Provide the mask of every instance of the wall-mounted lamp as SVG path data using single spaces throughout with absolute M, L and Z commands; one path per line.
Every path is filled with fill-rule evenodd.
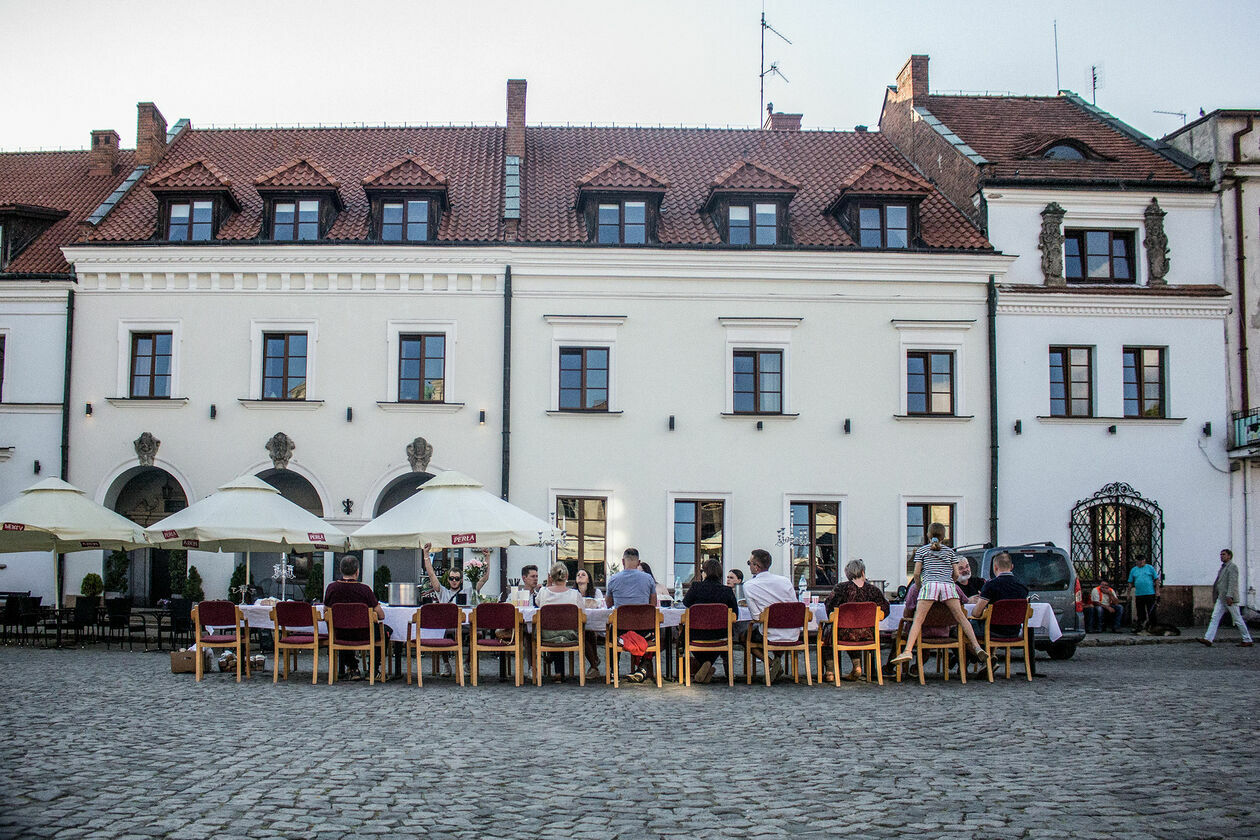
M 484 409 L 479 411 L 479 425 L 485 425 L 486 421 L 486 412 Z
M 353 509 L 353 501 L 349 498 L 345 498 L 341 503 L 345 514 L 350 515 Z
M 756 426 L 757 431 L 763 430 L 764 426 L 763 421 L 757 421 Z
M 843 422 L 843 433 L 847 435 L 851 433 L 851 420 L 847 417 Z
M 41 464 L 39 460 L 35 460 L 33 464 L 33 471 L 36 475 L 40 474 L 42 468 Z
M 1202 428 L 1202 433 L 1204 437 L 1212 437 L 1212 425 L 1210 421 L 1209 422 L 1205 422 Z
M 93 408 L 92 403 L 89 402 L 85 404 L 85 416 L 92 416 L 93 412 Z
M 1022 434 L 1022 420 L 1016 420 L 1013 428 L 1016 435 Z
M 671 431 L 675 430 L 675 415 L 669 415 L 668 422 L 668 429 Z
M 352 407 L 346 407 L 346 422 L 352 422 L 353 418 L 353 411 Z
M 1110 425 L 1107 429 L 1108 433 L 1114 435 L 1117 433 L 1117 425 Z
M 210 419 L 214 420 L 217 416 L 217 408 L 215 404 L 211 404 L 209 412 Z

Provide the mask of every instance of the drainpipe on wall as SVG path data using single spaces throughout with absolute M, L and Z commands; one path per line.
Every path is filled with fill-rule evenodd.
M 70 418 L 72 338 L 74 318 L 74 288 L 67 289 L 62 404 L 60 478 L 64 481 L 68 481 L 69 473 L 69 428 Z M 57 554 L 55 589 L 56 607 L 61 607 L 65 581 L 65 553 Z
M 996 316 L 997 312 L 997 294 L 995 276 L 991 274 L 988 281 L 987 298 L 988 331 L 989 391 L 990 480 L 990 504 L 989 541 L 994 546 L 999 545 L 998 537 L 999 465 L 997 380 Z
M 511 266 L 506 265 L 505 270 L 503 316 L 502 428 L 501 479 L 501 498 L 509 501 L 510 455 L 511 360 L 512 273 Z M 501 592 L 507 592 L 507 550 L 505 546 L 499 550 L 499 579 Z
M 1247 341 L 1245 267 L 1243 178 L 1236 178 L 1234 194 L 1235 200 L 1235 224 L 1236 266 L 1238 289 L 1238 311 L 1241 408 L 1244 413 L 1250 410 Z M 1242 137 L 1254 130 L 1254 117 L 1248 117 L 1246 127 L 1232 134 L 1232 145 L 1233 163 L 1242 164 L 1241 143 Z

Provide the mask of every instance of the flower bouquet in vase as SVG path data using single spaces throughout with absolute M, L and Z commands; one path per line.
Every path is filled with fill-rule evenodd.
M 474 597 L 479 595 L 478 585 L 487 573 L 488 566 L 487 559 L 490 549 L 473 549 L 472 551 L 475 556 L 465 561 L 463 569 L 465 578 L 469 584 Z

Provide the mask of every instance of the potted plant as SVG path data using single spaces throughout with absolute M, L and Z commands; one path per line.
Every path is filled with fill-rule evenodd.
M 375 569 L 374 576 L 374 592 L 378 600 L 387 602 L 389 597 L 389 588 L 392 578 L 392 573 L 389 567 L 385 566 L 379 566 Z
M 310 569 L 304 588 L 304 599 L 312 603 L 322 600 L 324 589 L 324 571 L 322 562 L 311 562 Z
M 187 578 L 184 590 L 184 594 L 190 602 L 195 604 L 201 602 L 205 597 L 202 579 L 195 565 L 188 566 Z
M 128 582 L 130 562 L 129 554 L 120 550 L 114 550 L 105 561 L 105 574 L 103 584 L 105 592 L 114 593 L 120 596 L 127 594 L 129 586 Z
M 95 573 L 87 573 L 82 580 L 80 590 L 81 596 L 92 599 L 94 602 L 98 602 L 99 597 L 104 590 L 104 584 L 101 576 Z
M 171 594 L 181 594 L 186 586 L 187 576 L 187 550 L 173 550 L 169 553 L 168 562 L 168 570 L 170 585 Z

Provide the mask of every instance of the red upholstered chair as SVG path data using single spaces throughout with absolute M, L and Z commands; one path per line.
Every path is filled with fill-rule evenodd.
M 695 604 L 688 608 L 682 619 L 683 638 L 679 648 L 678 675 L 687 687 L 691 685 L 690 657 L 697 652 L 724 652 L 726 656 L 726 671 L 729 686 L 734 686 L 734 626 L 736 615 L 725 604 L 709 603 L 705 604 Z M 692 639 L 692 631 L 724 631 L 725 637 L 716 639 Z
M 765 673 L 765 685 L 770 686 L 770 653 L 791 653 L 791 671 L 795 682 L 799 683 L 799 663 L 798 652 L 803 654 L 808 685 L 812 685 L 812 675 L 809 645 L 809 622 L 811 615 L 806 604 L 798 602 L 782 602 L 771 604 L 763 610 L 757 621 L 762 625 L 762 657 Z M 799 638 L 794 641 L 778 642 L 770 641 L 768 631 L 773 629 L 793 629 L 801 631 Z M 746 647 L 746 684 L 751 684 L 755 670 L 751 649 L 757 644 L 751 640 L 752 624 L 749 625 L 749 643 Z
M 329 644 L 329 685 L 336 681 L 337 669 L 334 657 L 339 650 L 349 650 L 368 654 L 369 664 L 369 683 L 374 684 L 377 673 L 378 651 L 384 659 L 384 636 L 370 607 L 361 603 L 340 603 L 325 606 L 323 616 L 328 628 Z M 355 637 L 366 633 L 367 639 L 344 638 L 348 631 Z
M 989 604 L 981 615 L 973 618 L 984 621 L 983 647 L 991 654 L 995 648 L 1005 648 L 1005 677 L 1010 680 L 1011 672 L 1011 648 L 1020 648 L 1023 652 L 1026 679 L 1032 681 L 1031 663 L 1033 655 L 1028 632 L 1028 622 L 1033 612 L 1027 599 L 1006 599 Z M 992 633 L 992 625 L 1003 626 L 1020 626 L 1020 632 L 1015 635 L 996 635 Z M 989 682 L 993 682 L 993 661 L 991 655 L 987 661 L 987 674 Z
M 515 686 L 522 685 L 522 660 L 523 650 L 522 627 L 520 613 L 514 605 L 501 603 L 482 603 L 474 607 L 471 618 L 469 643 L 472 681 L 474 687 L 478 685 L 478 653 L 483 652 L 498 654 L 513 653 L 514 663 Z M 480 631 L 492 631 L 488 638 L 479 638 Z M 503 633 L 508 638 L 499 638 L 499 632 Z
M 195 630 L 195 672 L 197 682 L 203 678 L 203 648 L 232 648 L 236 654 L 236 681 L 240 682 L 243 667 L 246 678 L 250 677 L 249 652 L 249 627 L 239 607 L 231 601 L 203 601 L 193 608 L 191 615 Z
M 958 658 L 961 682 L 966 684 L 966 638 L 945 602 L 928 602 L 920 601 L 915 609 L 922 609 L 926 603 L 930 603 L 930 609 L 921 626 L 921 636 L 915 647 L 920 684 L 925 684 L 925 675 L 923 661 L 925 651 L 938 651 L 941 658 L 938 661 L 938 672 L 943 672 L 945 681 L 949 681 L 949 653 L 954 652 Z M 945 636 L 930 635 L 926 632 L 929 628 L 939 628 L 947 631 Z M 898 681 L 900 681 L 900 665 L 898 665 Z
M 840 686 L 840 650 L 851 652 L 864 651 L 863 666 L 868 683 L 873 669 L 880 685 L 882 685 L 881 650 L 881 636 L 879 626 L 884 617 L 883 610 L 874 603 L 858 602 L 837 605 L 830 617 L 830 630 L 818 633 L 817 652 L 820 673 L 825 672 L 824 657 L 824 642 L 828 640 L 832 650 L 832 669 L 835 685 Z M 845 641 L 839 637 L 842 630 L 868 630 L 872 632 L 872 640 L 859 642 Z M 874 663 L 870 662 L 873 653 Z
M 619 669 L 618 664 L 620 653 L 627 652 L 621 643 L 621 635 L 628 631 L 634 631 L 645 637 L 648 643 L 646 653 L 654 653 L 655 675 L 657 687 L 662 686 L 661 655 L 661 637 L 660 626 L 663 616 L 657 607 L 650 605 L 623 605 L 615 607 L 608 620 L 608 629 L 605 646 L 607 666 L 605 676 L 606 685 L 610 680 L 615 687 L 619 687 Z
M 308 649 L 313 655 L 312 685 L 318 682 L 319 645 L 321 641 L 327 642 L 328 634 L 318 632 L 319 616 L 314 607 L 306 602 L 294 601 L 280 601 L 271 608 L 270 616 L 274 629 L 273 683 L 277 682 L 282 667 L 286 682 L 289 675 L 289 660 L 292 655 L 296 667 L 296 653 Z
M 424 605 L 417 609 L 408 625 L 405 656 L 407 660 L 407 684 L 411 683 L 413 652 L 416 671 L 417 686 L 423 686 L 422 654 L 429 653 L 434 657 L 435 666 L 438 655 L 454 653 L 456 661 L 455 675 L 458 685 L 464 686 L 462 633 L 463 615 L 461 608 L 453 603 L 434 603 Z M 421 630 L 441 631 L 441 637 L 422 638 Z M 445 636 L 448 631 L 453 632 L 453 638 Z
M 533 617 L 534 647 L 535 662 L 534 667 L 535 684 L 541 687 L 543 668 L 543 653 L 570 653 L 570 666 L 573 666 L 573 654 L 577 654 L 576 665 L 569 670 L 577 670 L 581 687 L 585 685 L 585 612 L 574 604 L 550 604 L 540 607 Z M 542 631 L 572 630 L 577 632 L 577 640 L 573 642 L 563 642 L 543 643 Z

